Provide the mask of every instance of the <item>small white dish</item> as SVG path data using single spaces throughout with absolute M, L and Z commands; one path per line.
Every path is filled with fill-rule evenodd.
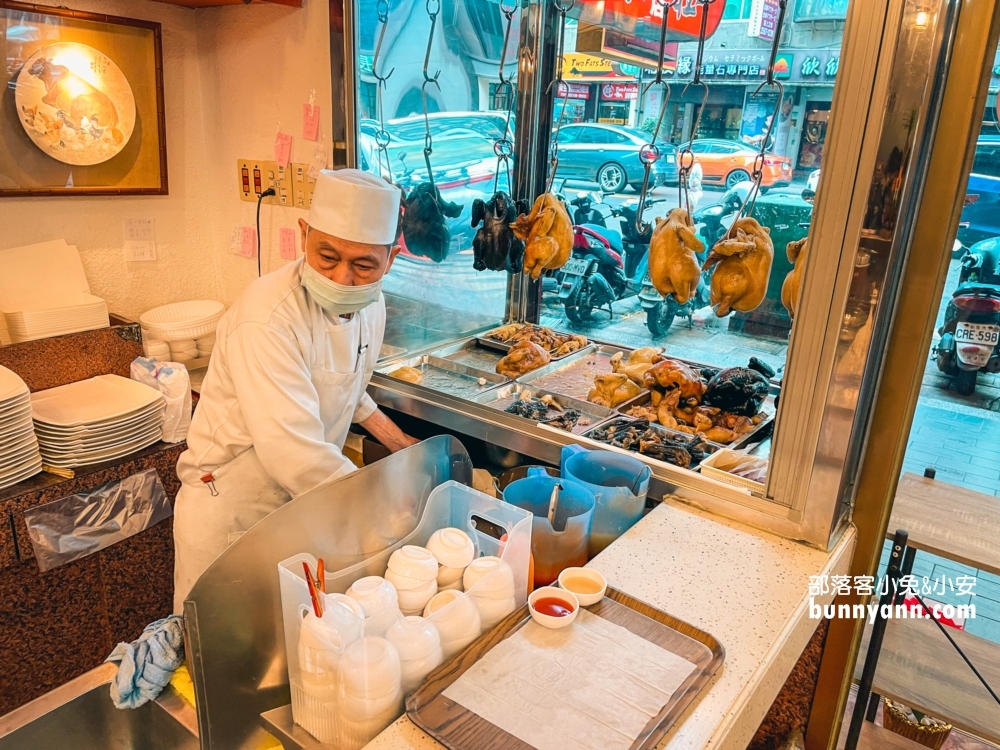
M 580 606 L 586 607 L 598 603 L 604 596 L 607 589 L 607 580 L 597 571 L 589 568 L 579 567 L 571 567 L 563 570 L 558 577 L 560 587 L 573 593 L 578 599 Z
M 413 578 L 408 576 L 402 575 L 391 569 L 385 572 L 385 579 L 391 582 L 398 592 L 424 587 L 431 582 L 436 582 L 436 578 L 424 579 Z
M 437 560 L 440 566 L 465 569 L 473 560 L 475 556 L 475 547 L 469 536 L 463 531 L 457 528 L 449 527 L 434 532 L 427 543 L 426 548 Z
M 369 636 L 354 642 L 346 648 L 340 660 L 340 669 L 346 694 L 352 694 L 356 697 L 365 698 L 380 699 L 399 690 L 401 676 L 399 655 L 395 648 L 383 638 Z
M 447 587 L 454 588 L 456 584 L 461 587 L 464 573 L 466 568 L 450 567 L 442 565 L 438 570 L 437 581 L 440 589 Z
M 392 553 L 388 562 L 388 569 L 398 575 L 423 581 L 436 579 L 438 568 L 438 561 L 426 548 L 413 545 L 406 545 Z
M 450 655 L 446 642 L 462 641 L 466 645 L 480 635 L 482 627 L 479 611 L 471 597 L 467 593 L 450 590 L 435 595 L 426 605 L 423 615 L 437 627 L 446 659 Z
M 483 557 L 477 559 L 467 567 L 463 577 L 464 591 L 472 593 L 479 597 L 505 600 L 515 596 L 515 592 L 513 571 L 507 563 L 496 557 Z
M 546 586 L 537 589 L 528 596 L 529 611 L 533 620 L 544 627 L 552 629 L 556 629 L 568 626 L 577 618 L 580 608 L 579 600 L 572 592 L 552 586 Z M 560 616 L 555 616 L 538 611 L 535 607 L 537 602 L 546 599 L 552 599 L 556 600 L 572 611 L 567 614 Z
M 480 614 L 482 630 L 485 632 L 491 629 L 508 615 L 513 612 L 516 607 L 516 602 L 514 597 L 503 599 L 482 598 L 472 595 L 472 598 Z
M 398 595 L 399 607 L 406 615 L 415 614 L 420 614 L 428 602 L 437 592 L 437 584 L 435 580 L 431 580 L 422 585 L 419 588 L 399 590 Z
M 379 576 L 368 576 L 358 580 L 348 589 L 347 596 L 357 601 L 364 613 L 365 619 L 365 633 L 369 636 L 382 636 L 386 631 L 401 615 L 397 594 L 392 584 Z

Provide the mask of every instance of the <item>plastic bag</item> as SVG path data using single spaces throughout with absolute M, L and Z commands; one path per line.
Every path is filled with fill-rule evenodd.
M 185 440 L 190 423 L 192 410 L 190 376 L 184 364 L 173 362 L 160 362 L 156 360 L 138 357 L 131 364 L 131 378 L 141 383 L 159 390 L 164 397 L 166 406 L 162 430 L 162 441 L 170 443 L 176 443 Z

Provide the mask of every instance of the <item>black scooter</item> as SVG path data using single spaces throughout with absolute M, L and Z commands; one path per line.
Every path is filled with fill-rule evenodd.
M 944 323 L 939 330 L 941 337 L 935 352 L 935 358 L 938 369 L 953 378 L 955 389 L 959 394 L 968 396 L 974 393 L 979 371 L 994 373 L 1000 372 L 1000 256 L 1000 250 L 992 247 L 976 251 L 974 246 L 963 258 L 958 286 L 946 308 Z

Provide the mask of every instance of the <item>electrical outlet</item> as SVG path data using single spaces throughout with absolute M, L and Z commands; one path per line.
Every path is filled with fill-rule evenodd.
M 237 163 L 238 181 L 239 191 L 241 200 L 256 203 L 262 192 L 272 187 L 277 195 L 263 199 L 264 204 L 290 206 L 294 203 L 291 168 L 282 168 L 274 161 L 240 159 Z
M 309 209 L 311 205 L 313 193 L 315 188 L 315 179 L 309 176 L 308 172 L 310 165 L 302 163 L 292 163 L 289 168 L 291 172 L 293 199 L 293 203 L 296 208 Z

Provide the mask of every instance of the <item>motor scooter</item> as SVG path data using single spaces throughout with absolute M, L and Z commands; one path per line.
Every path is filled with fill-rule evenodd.
M 978 250 L 974 245 L 963 258 L 958 285 L 946 307 L 944 322 L 938 332 L 941 336 L 935 351 L 935 358 L 938 370 L 952 377 L 957 393 L 967 396 L 974 394 L 979 371 L 994 373 L 1000 372 L 1000 269 L 998 265 L 1000 249 L 990 246 Z
M 595 204 L 603 203 L 603 194 L 595 194 L 583 192 L 579 192 L 576 198 L 569 202 L 574 208 L 572 219 L 574 225 L 584 225 L 589 224 L 606 227 L 606 221 L 604 215 L 596 208 Z

